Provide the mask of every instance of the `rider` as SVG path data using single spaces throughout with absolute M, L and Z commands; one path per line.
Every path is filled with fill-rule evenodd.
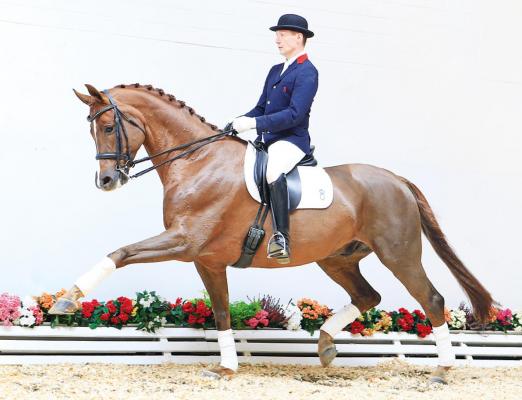
M 311 106 L 318 87 L 318 71 L 310 61 L 304 49 L 307 39 L 315 35 L 308 28 L 308 24 L 305 18 L 294 14 L 285 14 L 280 17 L 277 25 L 269 28 L 276 33 L 275 42 L 280 52 L 287 60 L 283 63 L 275 65 L 269 71 L 258 103 L 251 111 L 233 120 L 232 127 L 239 133 L 255 128 L 258 134 L 257 141 L 263 141 L 268 147 L 268 162 L 266 176 L 269 186 L 271 207 L 274 224 L 274 233 L 270 239 L 268 249 L 268 257 L 277 259 L 280 264 L 288 263 L 290 254 L 289 245 L 289 203 L 287 189 L 286 176 L 304 156 L 310 154 L 310 138 L 308 130 Z

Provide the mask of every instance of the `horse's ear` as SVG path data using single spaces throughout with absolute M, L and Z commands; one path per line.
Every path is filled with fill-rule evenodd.
M 73 89 L 73 91 L 78 98 L 85 104 L 89 106 L 90 106 L 95 103 L 95 101 L 91 96 L 83 94 Z
M 103 104 L 109 104 L 109 101 L 106 95 L 101 92 L 99 92 L 96 88 L 89 84 L 85 84 L 86 87 L 90 95 L 94 98 L 96 102 L 99 102 Z

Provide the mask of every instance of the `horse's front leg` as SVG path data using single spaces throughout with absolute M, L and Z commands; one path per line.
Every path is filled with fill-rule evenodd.
M 204 371 L 202 375 L 213 378 L 231 378 L 237 370 L 238 366 L 238 361 L 235 343 L 231 327 L 229 303 L 228 286 L 226 272 L 226 265 L 215 267 L 209 267 L 197 262 L 195 264 L 198 272 L 210 297 L 211 302 L 217 329 L 218 341 L 221 357 L 221 361 L 218 367 Z
M 87 295 L 99 285 L 102 281 L 108 277 L 117 269 L 133 263 L 144 263 L 166 261 L 176 259 L 186 260 L 190 251 L 186 238 L 177 231 L 172 230 L 168 230 L 159 235 L 121 248 L 111 253 L 103 259 L 75 281 L 74 286 L 64 295 L 63 295 L 49 311 L 50 314 L 60 315 L 67 314 L 72 314 L 77 311 L 80 307 L 78 299 Z

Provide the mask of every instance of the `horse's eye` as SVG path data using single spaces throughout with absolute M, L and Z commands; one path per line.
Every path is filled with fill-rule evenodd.
M 111 126 L 106 126 L 104 130 L 105 132 L 105 133 L 109 134 L 113 132 L 113 127 Z

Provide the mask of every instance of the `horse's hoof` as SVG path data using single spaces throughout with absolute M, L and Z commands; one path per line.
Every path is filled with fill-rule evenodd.
M 332 344 L 321 351 L 319 354 L 320 361 L 322 366 L 325 367 L 329 366 L 331 363 L 336 357 L 338 353 L 334 344 Z
M 48 314 L 55 315 L 71 315 L 80 309 L 80 308 L 77 302 L 68 298 L 60 297 L 50 310 L 49 309 Z
M 447 377 L 447 373 L 451 367 L 442 367 L 440 366 L 436 368 L 436 370 L 431 374 L 430 378 L 430 382 L 433 383 L 447 385 L 448 383 L 446 379 Z
M 209 379 L 216 380 L 225 379 L 229 380 L 230 379 L 235 375 L 235 371 L 231 369 L 220 366 L 217 367 L 213 368 L 212 368 L 201 372 L 201 376 Z

